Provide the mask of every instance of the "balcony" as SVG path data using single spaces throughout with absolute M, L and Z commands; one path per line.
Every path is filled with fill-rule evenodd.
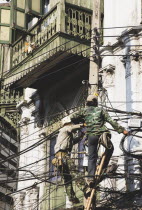
M 6 74 L 4 84 L 6 86 L 10 86 L 14 83 L 23 87 L 27 87 L 34 83 L 39 76 L 50 70 L 63 60 L 70 55 L 76 55 L 79 59 L 83 57 L 89 57 L 90 55 L 91 22 L 92 14 L 92 10 L 90 9 L 67 3 L 64 4 L 58 3 L 28 31 L 27 35 L 24 35 L 12 45 L 12 52 L 11 67 L 10 71 Z

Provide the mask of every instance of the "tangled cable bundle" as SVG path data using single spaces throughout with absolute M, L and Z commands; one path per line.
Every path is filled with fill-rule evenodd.
M 131 144 L 134 143 L 134 142 L 133 138 L 142 138 L 142 136 L 135 135 L 137 134 L 135 133 L 142 132 L 142 129 L 135 129 L 131 131 L 130 135 L 126 136 L 125 134 L 121 140 L 120 145 L 120 149 L 127 155 L 134 158 L 138 159 L 142 159 L 142 150 L 138 150 L 132 151 L 130 149 Z M 126 149 L 124 143 L 125 145 L 125 142 L 128 138 L 129 144 L 129 149 Z M 137 153 L 140 152 L 139 154 L 134 154 Z

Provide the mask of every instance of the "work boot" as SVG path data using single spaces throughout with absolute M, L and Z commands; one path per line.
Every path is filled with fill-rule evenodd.
M 86 179 L 87 186 L 90 188 L 93 188 L 95 184 L 95 179 Z
M 86 184 L 83 190 L 85 198 L 86 198 L 90 197 L 92 189 Z

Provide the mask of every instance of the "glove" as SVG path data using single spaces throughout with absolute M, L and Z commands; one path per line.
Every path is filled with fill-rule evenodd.
M 80 128 L 81 126 L 82 128 L 87 126 L 86 123 L 82 123 L 84 124 L 80 124 Z
M 81 129 L 82 128 L 84 127 L 84 124 L 83 123 L 79 124 Z
M 123 133 L 124 135 L 128 135 L 130 133 L 126 130 L 124 130 Z

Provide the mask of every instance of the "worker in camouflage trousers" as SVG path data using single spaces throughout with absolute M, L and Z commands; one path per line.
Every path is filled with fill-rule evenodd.
M 87 99 L 86 107 L 81 109 L 81 110 L 71 115 L 71 119 L 73 122 L 77 119 L 84 119 L 84 120 L 86 124 L 86 131 L 88 138 L 88 176 L 87 183 L 90 187 L 94 185 L 95 180 L 96 162 L 97 162 L 98 154 L 97 149 L 99 140 L 101 139 L 101 144 L 105 147 L 107 148 L 107 152 L 106 157 L 103 168 L 107 168 L 110 159 L 114 150 L 113 145 L 110 139 L 111 137 L 110 133 L 105 124 L 107 122 L 112 125 L 113 128 L 119 133 L 128 134 L 128 130 L 127 132 L 124 127 L 120 126 L 116 121 L 112 120 L 108 113 L 101 107 L 98 107 L 98 100 L 97 96 L 91 95 L 89 95 Z M 106 139 L 102 138 L 102 134 L 104 135 L 105 132 L 105 138 Z
M 52 161 L 52 164 L 56 166 L 60 172 L 63 177 L 65 186 L 66 192 L 70 201 L 73 203 L 79 203 L 79 199 L 77 198 L 73 189 L 72 180 L 72 176 L 70 172 L 71 171 L 74 164 L 70 157 L 70 153 L 74 144 L 81 140 L 81 135 L 78 137 L 74 138 L 74 135 L 76 131 L 81 130 L 81 127 L 83 127 L 83 124 L 80 124 L 74 125 L 71 121 L 69 117 L 65 117 L 62 121 L 63 126 L 64 127 L 60 129 L 57 139 L 56 140 L 55 148 L 54 146 L 55 157 Z

